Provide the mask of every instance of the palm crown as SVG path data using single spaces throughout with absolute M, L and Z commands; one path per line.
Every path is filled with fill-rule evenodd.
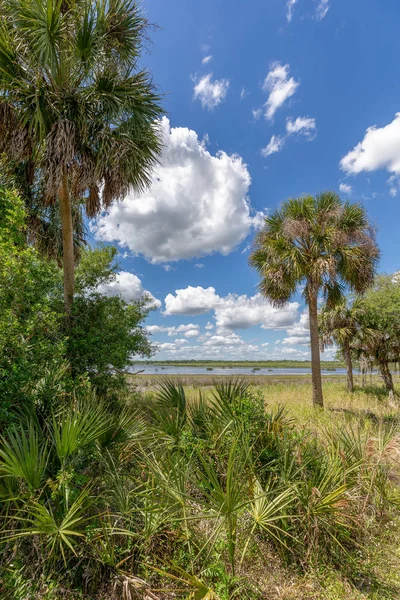
M 314 197 L 310 196 L 290 200 L 265 220 L 265 225 L 256 237 L 254 249 L 250 258 L 250 264 L 257 269 L 261 277 L 260 291 L 276 305 L 283 305 L 290 299 L 301 283 L 305 283 L 305 298 L 311 292 L 322 290 L 329 303 L 333 304 L 340 296 L 345 286 L 359 293 L 364 291 L 372 283 L 379 254 L 375 242 L 374 233 L 368 222 L 364 208 L 359 204 L 342 203 L 338 194 L 327 192 Z
M 45 181 L 45 196 L 48 203 L 56 199 L 62 176 L 62 170 L 67 167 L 71 193 L 75 198 L 86 193 L 86 207 L 89 217 L 101 210 L 101 200 L 105 208 L 115 199 L 124 197 L 130 186 L 140 189 L 149 183 L 149 172 L 160 148 L 156 120 L 163 112 L 147 71 L 136 69 L 146 23 L 138 12 L 136 4 L 122 0 L 100 0 L 96 2 L 77 0 L 8 0 L 0 3 L 2 22 L 0 29 L 0 115 L 1 149 L 17 160 L 30 159 L 36 162 Z

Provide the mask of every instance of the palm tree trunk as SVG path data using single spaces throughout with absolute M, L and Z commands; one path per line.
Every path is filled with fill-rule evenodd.
M 353 373 L 351 353 L 349 344 L 346 342 L 344 345 L 343 349 L 346 363 L 347 377 L 348 391 L 352 393 L 354 390 L 354 386 Z
M 321 378 L 320 349 L 319 341 L 318 322 L 317 291 L 309 291 L 308 296 L 309 319 L 310 323 L 311 355 L 313 403 L 314 407 L 323 407 L 322 379 Z
M 68 323 L 71 315 L 73 299 L 74 287 L 74 256 L 73 233 L 72 216 L 67 174 L 64 167 L 62 179 L 58 194 L 62 231 L 63 253 L 64 289 L 64 305 L 67 321 Z
M 394 395 L 394 387 L 392 375 L 390 371 L 388 363 L 385 361 L 380 361 L 380 369 L 382 378 L 385 384 L 386 388 L 389 392 L 389 395 L 392 396 Z

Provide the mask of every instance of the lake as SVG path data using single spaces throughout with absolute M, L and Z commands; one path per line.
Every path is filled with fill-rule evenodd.
M 311 375 L 311 368 L 260 368 L 256 367 L 255 370 L 250 367 L 213 367 L 211 368 L 195 366 L 171 366 L 151 365 L 135 364 L 130 370 L 134 372 L 140 371 L 148 375 L 180 375 L 184 376 L 189 375 L 260 375 L 264 376 L 285 375 Z M 343 368 L 338 368 L 334 371 L 330 370 L 322 369 L 322 375 L 345 375 L 347 371 Z

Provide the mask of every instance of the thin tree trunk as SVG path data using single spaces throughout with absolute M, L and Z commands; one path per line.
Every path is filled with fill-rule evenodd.
M 392 375 L 390 371 L 388 363 L 385 361 L 380 361 L 380 369 L 382 378 L 385 384 L 386 388 L 389 392 L 389 395 L 392 396 L 394 395 L 394 387 Z
M 64 306 L 68 324 L 71 314 L 74 289 L 74 257 L 73 234 L 72 216 L 67 174 L 65 168 L 64 170 L 61 183 L 58 194 L 62 230 L 63 252 L 64 289 Z
M 352 393 L 354 390 L 353 371 L 351 354 L 350 348 L 348 343 L 345 343 L 343 349 L 346 363 L 347 377 L 348 391 Z
M 312 379 L 313 401 L 314 407 L 323 407 L 322 379 L 321 378 L 320 349 L 319 341 L 318 320 L 317 293 L 309 290 L 308 297 L 309 318 L 310 324 L 311 356 L 312 368 Z

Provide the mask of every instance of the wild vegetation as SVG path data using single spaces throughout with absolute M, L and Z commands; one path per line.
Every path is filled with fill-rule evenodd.
M 198 600 L 263 599 L 394 600 L 400 597 L 399 556 L 393 549 L 400 533 L 400 412 L 393 373 L 400 354 L 400 281 L 398 276 L 374 276 L 379 252 L 363 206 L 344 202 L 333 192 L 290 200 L 268 218 L 256 239 L 250 262 L 260 275 L 260 292 L 280 307 L 303 285 L 310 318 L 312 378 L 275 379 L 253 375 L 251 381 L 212 376 L 214 362 L 202 362 L 210 374 L 194 382 L 125 376 L 135 357 L 149 360 L 155 351 L 144 323 L 154 301 L 150 296 L 130 301 L 103 292 L 115 280 L 118 269 L 116 248 L 88 245 L 84 216 L 91 217 L 130 191 L 145 188 L 160 150 L 158 121 L 163 111 L 150 74 L 139 67 L 148 25 L 136 3 L 122 0 L 9 0 L 0 3 L 0 472 L 0 598 L 16 600 L 165 600 L 175 598 Z M 330 368 L 346 364 L 348 390 L 342 377 L 325 379 L 323 403 L 319 347 L 337 345 L 338 359 Z M 362 376 L 352 374 L 354 364 L 361 365 Z M 267 361 L 256 366 L 282 366 Z M 318 300 L 325 299 L 318 316 Z

